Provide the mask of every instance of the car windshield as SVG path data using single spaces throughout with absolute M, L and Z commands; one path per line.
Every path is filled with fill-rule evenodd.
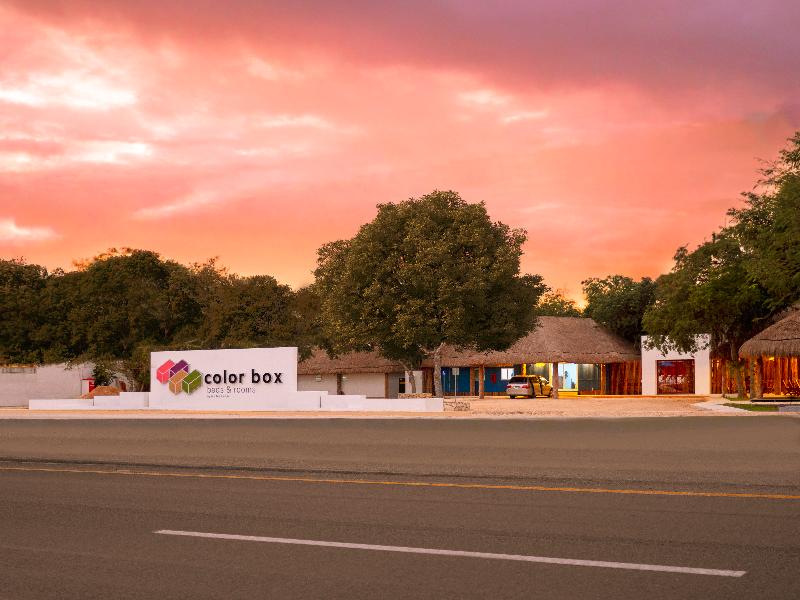
M 527 383 L 528 381 L 527 377 L 521 376 L 513 376 L 509 381 L 509 383 Z

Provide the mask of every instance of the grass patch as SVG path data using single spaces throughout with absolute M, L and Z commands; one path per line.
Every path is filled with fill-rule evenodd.
M 742 409 L 745 410 L 759 412 L 778 412 L 779 407 L 774 405 L 757 405 L 747 404 L 729 403 L 725 403 L 724 406 Z

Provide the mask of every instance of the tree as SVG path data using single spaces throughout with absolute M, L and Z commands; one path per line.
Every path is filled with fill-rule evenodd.
M 167 344 L 179 327 L 182 315 L 174 313 L 171 309 L 168 291 L 171 272 L 181 265 L 162 261 L 157 253 L 143 250 L 126 250 L 91 261 L 82 272 L 79 285 L 80 302 L 75 303 L 69 316 L 75 332 L 81 339 L 86 359 L 95 360 L 114 360 L 129 357 L 137 345 L 143 342 Z
M 314 284 L 302 287 L 295 291 L 293 301 L 293 317 L 297 325 L 296 341 L 301 357 L 309 357 L 314 346 L 324 348 L 329 346 L 324 337 L 322 321 L 320 316 L 322 304 L 317 288 Z
M 521 248 L 526 238 L 525 232 L 490 220 L 484 204 L 468 204 L 453 191 L 435 191 L 427 195 L 399 203 L 380 204 L 374 220 L 362 226 L 354 238 L 329 243 L 319 248 L 315 282 L 322 300 L 321 315 L 325 335 L 333 352 L 376 349 L 386 358 L 399 361 L 412 373 L 426 356 L 433 356 L 435 394 L 441 395 L 441 352 L 446 344 L 480 350 L 504 349 L 533 328 L 535 323 L 534 307 L 545 288 L 540 276 L 520 275 Z
M 781 151 L 779 159 L 761 171 L 762 176 L 754 191 L 743 194 L 746 206 L 727 211 L 733 222 L 726 231 L 738 240 L 747 259 L 745 266 L 749 278 L 765 289 L 769 295 L 767 303 L 770 311 L 775 313 L 800 300 L 800 131 L 790 139 L 790 146 Z
M 544 293 L 536 306 L 535 311 L 538 316 L 559 316 L 580 317 L 582 313 L 574 301 L 565 297 L 564 293 L 560 290 L 550 291 Z
M 92 377 L 96 386 L 110 386 L 115 377 L 115 368 L 103 362 L 99 362 L 94 365 L 92 372 Z
M 744 384 L 738 353 L 740 345 L 758 331 L 768 312 L 766 306 L 768 297 L 763 288 L 748 279 L 745 256 L 738 242 L 734 237 L 723 232 L 691 252 L 684 246 L 675 254 L 675 266 L 671 272 L 658 278 L 655 301 L 646 311 L 643 319 L 644 327 L 651 337 L 651 344 L 664 353 L 673 348 L 685 352 L 694 352 L 698 349 L 697 334 L 710 333 L 712 351 L 729 357 L 734 366 L 739 397 L 744 397 Z
M 208 308 L 206 319 L 200 334 L 204 347 L 220 348 L 294 345 L 298 328 L 293 311 L 293 293 L 290 287 L 280 284 L 271 276 L 261 276 L 243 277 L 232 275 L 220 280 L 215 291 L 214 301 Z
M 592 278 L 582 281 L 583 292 L 587 303 L 583 314 L 632 343 L 638 348 L 641 343 L 641 336 L 644 332 L 642 321 L 645 312 L 654 300 L 655 284 L 651 278 L 646 277 L 637 282 L 630 277 L 619 275 L 613 275 L 602 278 Z
M 37 333 L 45 318 L 40 305 L 40 298 L 49 276 L 45 268 L 35 265 L 27 264 L 22 258 L 12 260 L 0 260 L 0 362 L 36 363 L 41 361 L 44 351 L 38 344 Z

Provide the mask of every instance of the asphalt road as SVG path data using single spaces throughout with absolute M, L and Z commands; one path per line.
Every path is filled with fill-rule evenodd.
M 0 421 L 0 598 L 635 598 L 800 598 L 800 420 L 785 417 L 560 421 L 158 421 Z M 263 537 L 270 541 L 164 535 L 163 530 Z M 369 545 L 358 548 L 284 543 L 288 539 Z M 479 556 L 396 550 L 406 548 L 483 553 Z M 556 559 L 552 564 L 486 554 Z M 745 574 L 698 574 L 693 568 Z M 671 572 L 663 567 L 684 567 L 690 572 Z

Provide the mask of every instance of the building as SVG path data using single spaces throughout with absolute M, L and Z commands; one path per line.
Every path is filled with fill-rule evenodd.
M 800 396 L 800 308 L 793 311 L 743 344 L 739 351 L 740 356 L 748 361 L 749 378 L 752 391 L 751 396 L 757 398 L 769 394 L 777 396 Z
M 399 393 L 410 392 L 410 385 L 406 385 L 407 374 L 401 364 L 383 358 L 376 352 L 350 352 L 334 358 L 330 357 L 324 350 L 316 349 L 309 358 L 298 364 L 298 391 L 324 391 L 332 395 L 351 394 L 364 395 L 368 398 L 398 398 Z M 416 375 L 418 390 L 422 391 L 422 373 L 418 371 Z
M 707 395 L 711 393 L 712 369 L 710 347 L 710 335 L 701 335 L 696 338 L 698 349 L 695 353 L 687 353 L 676 351 L 670 351 L 665 354 L 654 348 L 648 348 L 649 336 L 642 336 L 641 366 L 642 378 L 641 394 L 646 395 L 681 395 L 688 394 Z
M 554 373 L 558 374 L 558 392 L 579 395 L 621 394 L 640 394 L 640 356 L 632 344 L 617 336 L 588 318 L 540 316 L 537 327 L 505 351 L 478 352 L 445 347 L 442 354 L 442 387 L 445 395 L 468 395 L 472 396 L 505 395 L 506 386 L 512 375 L 535 374 L 546 377 L 550 382 L 554 382 Z M 432 390 L 433 361 L 429 359 L 423 363 L 425 391 Z
M 0 406 L 27 406 L 30 399 L 35 398 L 49 399 L 54 398 L 76 398 L 89 391 L 89 384 L 94 365 L 88 363 L 73 366 L 64 363 L 47 365 L 0 365 Z

